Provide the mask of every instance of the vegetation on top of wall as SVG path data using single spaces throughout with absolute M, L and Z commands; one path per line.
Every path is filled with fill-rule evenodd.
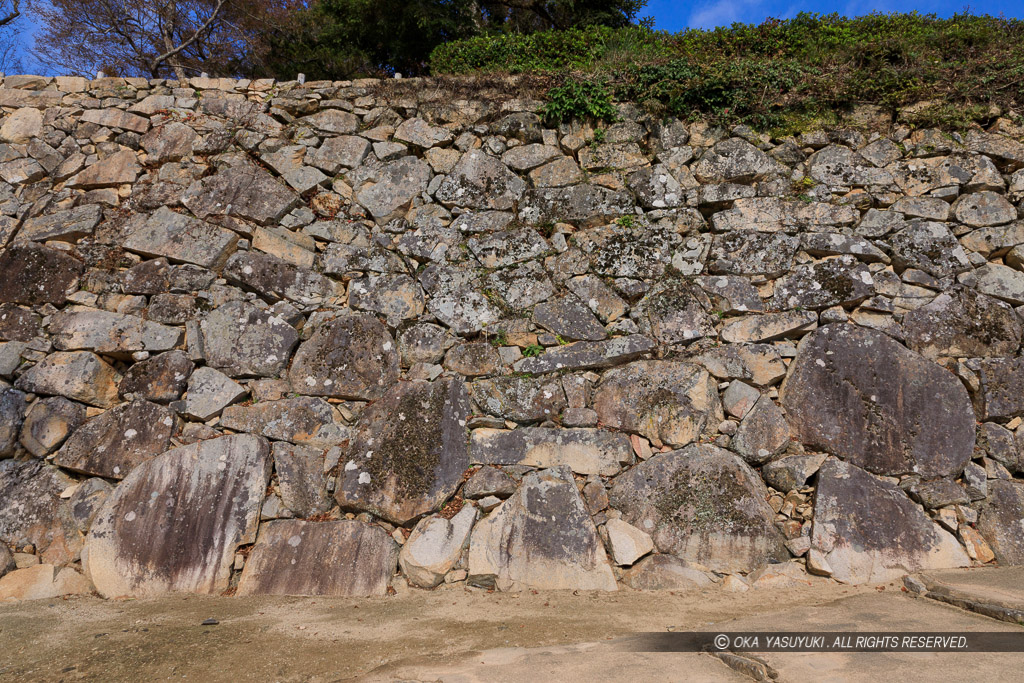
M 856 18 L 802 13 L 792 19 L 670 34 L 637 26 L 615 29 L 602 26 L 522 35 L 483 36 L 441 45 L 430 56 L 433 74 L 546 73 L 556 75 L 565 82 L 605 80 L 618 100 L 638 101 L 657 114 L 706 119 L 722 123 L 743 123 L 784 132 L 862 104 L 876 105 L 892 112 L 915 103 L 931 102 L 913 115 L 911 122 L 920 125 L 962 126 L 993 115 L 996 106 L 1005 115 L 1024 101 L 1024 20 L 962 14 L 943 20 L 933 15 L 875 13 Z

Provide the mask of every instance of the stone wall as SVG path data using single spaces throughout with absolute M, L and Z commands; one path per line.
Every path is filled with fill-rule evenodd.
M 1024 306 L 1023 130 L 1002 119 L 990 130 L 819 131 L 779 140 L 748 130 L 656 120 L 625 103 L 614 125 L 545 127 L 536 102 L 508 87 L 448 81 L 305 83 L 8 77 L 0 89 L 0 568 L 0 599 L 96 590 L 104 597 L 168 592 L 366 595 L 459 582 L 502 590 L 780 585 L 818 574 L 849 583 L 884 581 L 922 568 L 1024 563 L 1024 362 L 1020 354 Z

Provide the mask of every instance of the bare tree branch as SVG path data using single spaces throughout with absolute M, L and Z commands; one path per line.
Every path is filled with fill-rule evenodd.
M 205 22 L 199 27 L 195 31 L 191 37 L 183 42 L 179 45 L 158 56 L 151 61 L 150 66 L 151 71 L 156 74 L 160 65 L 164 62 L 180 53 L 198 40 L 201 36 L 215 21 L 227 0 L 218 0 L 216 5 Z M 164 34 L 165 46 L 171 36 L 165 27 Z M 180 71 L 180 79 L 184 79 L 184 72 Z M 169 28 L 173 31 L 173 25 Z
M 21 16 L 20 9 L 21 0 L 11 0 L 11 8 L 6 15 L 0 17 L 0 26 L 4 26 L 11 23 Z

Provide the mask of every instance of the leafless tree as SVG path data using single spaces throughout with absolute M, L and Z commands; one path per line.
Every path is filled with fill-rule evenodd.
M 0 28 L 12 23 L 21 16 L 21 0 L 0 0 Z
M 19 20 L 22 16 L 21 7 L 21 0 L 0 0 L 0 73 L 11 73 L 21 70 L 19 38 Z
M 156 77 L 174 76 L 179 79 L 204 71 L 220 75 L 244 75 L 246 65 L 259 57 L 262 36 L 266 28 L 283 19 L 292 8 L 303 3 L 298 0 L 28 0 L 42 25 L 35 41 L 35 54 L 42 63 L 54 70 L 90 75 L 99 69 L 111 74 Z

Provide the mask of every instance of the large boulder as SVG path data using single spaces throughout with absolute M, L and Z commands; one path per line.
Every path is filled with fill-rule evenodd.
M 468 465 L 466 422 L 470 413 L 469 398 L 462 381 L 454 379 L 434 382 L 414 381 L 395 384 L 384 396 L 364 410 L 340 470 L 336 498 L 342 508 L 369 511 L 395 524 L 404 524 L 436 509 L 455 492 Z
M 769 563 L 783 561 L 789 557 L 782 535 L 774 526 L 774 512 L 767 502 L 768 492 L 760 477 L 741 459 L 728 451 L 709 445 L 691 445 L 684 449 L 657 455 L 616 478 L 610 494 L 611 506 L 623 512 L 623 520 L 652 535 L 658 552 L 672 554 L 684 560 L 702 565 L 714 571 L 730 573 L 751 571 Z
M 909 350 L 883 333 L 850 325 L 836 324 L 825 326 L 802 341 L 783 389 L 782 400 L 795 435 L 809 447 L 828 452 L 875 473 L 889 475 L 916 473 L 926 477 L 956 476 L 971 458 L 975 439 L 975 417 L 967 391 L 952 373 Z
M 238 595 L 276 595 L 354 597 L 381 596 L 385 594 L 397 564 L 399 548 L 382 527 L 353 520 L 319 522 L 280 520 L 263 524 L 251 554 L 246 563 L 238 588 Z
M 54 457 L 54 464 L 80 473 L 112 479 L 122 479 L 140 464 L 166 451 L 175 427 L 175 418 L 173 412 L 164 406 L 140 400 L 119 405 L 88 422 L 74 432 Z
M 256 541 L 256 527 L 271 469 L 270 448 L 264 439 L 249 435 L 231 435 L 173 449 L 138 466 L 111 494 L 94 520 L 86 542 L 88 572 L 100 594 L 106 597 L 131 596 L 141 597 L 173 592 L 218 594 L 227 589 L 237 547 Z
M 568 467 L 528 473 L 517 492 L 477 525 L 471 537 L 469 555 L 469 581 L 475 585 L 492 586 L 502 591 L 575 589 L 615 591 L 617 586 L 605 549 L 581 498 Z
M 332 397 L 353 400 L 374 400 L 381 397 L 398 378 L 398 355 L 395 342 L 383 324 L 370 314 L 354 314 L 337 318 L 319 326 L 310 338 L 301 344 L 295 355 L 288 377 L 293 391 L 303 395 Z
M 816 558 L 817 570 L 845 583 L 878 583 L 921 570 L 969 566 L 970 559 L 954 537 L 929 518 L 896 484 L 871 474 L 852 464 L 830 457 L 823 464 L 818 473 L 810 551 Z
M 715 383 L 707 371 L 697 365 L 667 361 L 638 361 L 605 373 L 594 395 L 593 405 L 602 424 L 631 433 L 637 433 L 653 441 L 676 447 L 681 447 L 697 439 L 709 424 L 717 424 L 721 419 L 721 410 Z

